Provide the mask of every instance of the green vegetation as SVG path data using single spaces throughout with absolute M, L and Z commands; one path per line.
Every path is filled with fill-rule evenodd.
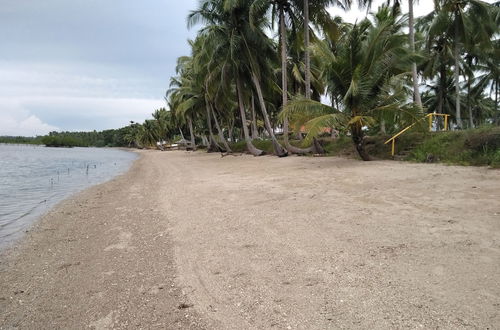
M 397 139 L 395 159 L 417 162 L 426 163 L 439 162 L 452 165 L 490 166 L 496 168 L 500 168 L 500 126 L 486 126 L 481 128 L 458 131 L 437 132 L 412 132 Z M 349 137 L 344 136 L 337 139 L 324 139 L 324 148 L 328 156 L 358 157 L 356 150 L 350 141 Z M 376 159 L 392 159 L 390 152 L 390 144 L 386 145 L 383 143 L 391 136 L 385 135 L 371 136 L 366 146 L 369 153 Z
M 487 165 L 498 168 L 500 167 L 500 127 L 484 127 L 484 128 L 459 131 L 444 132 L 439 134 L 434 134 L 413 149 L 407 159 L 419 162 L 441 162 L 450 164 L 473 165 Z
M 100 131 L 84 132 L 50 132 L 47 136 L 27 137 L 14 137 L 6 136 L 0 137 L 0 143 L 23 144 L 28 144 L 45 145 L 49 147 L 126 147 L 131 146 L 127 137 L 134 128 L 130 126 L 128 126 L 123 128 Z
M 83 140 L 79 140 L 74 137 L 70 136 L 63 136 L 55 135 L 57 136 L 52 135 L 52 136 L 48 135 L 50 136 L 44 136 L 41 140 L 44 145 L 48 147 L 85 147 L 89 146 L 85 144 Z
M 44 144 L 40 141 L 42 137 L 33 137 L 13 136 L 0 136 L 0 143 L 19 144 Z

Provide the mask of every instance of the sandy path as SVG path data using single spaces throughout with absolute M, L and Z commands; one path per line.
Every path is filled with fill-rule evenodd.
M 481 168 L 452 167 L 391 162 L 364 162 L 334 158 L 221 157 L 215 154 L 175 152 L 146 152 L 129 173 L 110 183 L 91 189 L 47 216 L 18 249 L 5 258 L 0 275 L 0 320 L 7 328 L 17 324 L 26 329 L 37 322 L 61 328 L 88 326 L 99 328 L 198 328 L 236 329 L 439 328 L 495 328 L 500 322 L 500 172 Z M 194 304 L 194 308 L 178 309 L 180 303 Z

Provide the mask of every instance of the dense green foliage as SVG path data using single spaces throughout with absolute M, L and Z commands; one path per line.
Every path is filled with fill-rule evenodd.
M 87 145 L 83 140 L 75 138 L 76 137 L 60 134 L 56 135 L 50 135 L 42 137 L 41 141 L 45 146 L 50 147 L 88 147 L 88 143 Z
M 396 159 L 425 163 L 441 162 L 446 164 L 484 166 L 500 168 L 500 126 L 485 126 L 480 128 L 436 133 L 422 132 L 412 132 L 399 138 L 396 147 Z M 357 153 L 349 138 L 345 136 L 337 139 L 324 139 L 324 146 L 328 156 L 356 157 Z M 390 135 L 378 135 L 370 138 L 367 147 L 371 155 L 378 159 L 393 159 L 390 155 L 390 144 L 384 144 Z
M 43 144 L 41 140 L 42 137 L 38 136 L 39 137 L 34 137 L 14 136 L 0 136 L 0 143 L 17 144 Z
M 423 141 L 424 142 L 414 148 L 407 159 L 419 162 L 440 162 L 452 164 L 471 165 L 489 165 L 493 167 L 500 168 L 500 127 L 484 127 L 484 128 L 445 132 L 438 134 L 434 134 Z
M 27 137 L 16 137 L 6 136 L 0 137 L 0 143 L 23 144 L 42 144 L 51 147 L 126 147 L 130 146 L 130 142 L 127 139 L 127 135 L 134 129 L 130 126 L 128 126 L 123 128 L 100 131 L 82 132 L 50 132 L 47 136 Z

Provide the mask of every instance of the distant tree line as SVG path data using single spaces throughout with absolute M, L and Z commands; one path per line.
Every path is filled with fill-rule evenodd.
M 99 131 L 81 132 L 51 132 L 47 135 L 34 137 L 10 136 L 0 136 L 0 143 L 23 144 L 29 144 L 44 145 L 52 147 L 127 147 L 132 145 L 130 143 L 126 138 L 130 133 L 133 128 L 132 126 L 127 126 L 122 128 Z

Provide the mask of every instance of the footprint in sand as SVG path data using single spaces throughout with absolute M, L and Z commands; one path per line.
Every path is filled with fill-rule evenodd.
M 110 245 L 105 248 L 104 251 L 108 251 L 118 249 L 116 250 L 133 249 L 134 247 L 129 245 L 132 237 L 132 234 L 129 232 L 120 232 L 119 237 L 118 235 L 119 242 L 115 244 Z
M 111 329 L 113 326 L 115 317 L 115 313 L 116 312 L 112 311 L 104 317 L 89 324 L 89 328 L 97 330 L 102 330 Z

